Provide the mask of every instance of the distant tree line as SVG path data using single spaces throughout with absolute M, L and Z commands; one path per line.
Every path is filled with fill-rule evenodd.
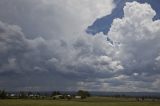
M 50 93 L 46 94 L 48 93 L 33 92 L 30 91 L 28 92 L 21 91 L 12 93 L 11 92 L 7 92 L 4 90 L 0 90 L 0 99 L 65 99 L 69 100 L 76 97 L 77 96 L 81 97 L 80 98 L 80 99 L 84 99 L 88 97 L 90 97 L 90 93 L 87 91 L 80 90 L 78 91 L 74 94 L 64 93 L 59 92 L 61 91 L 53 91 L 53 92 L 49 94 Z
M 53 91 L 51 95 L 52 96 L 61 95 L 60 91 Z
M 7 92 L 4 90 L 0 90 L 0 99 L 47 99 L 51 100 L 60 99 L 65 99 L 69 100 L 74 99 L 84 99 L 91 96 L 90 92 L 82 90 L 77 91 L 77 92 L 71 93 L 67 92 L 69 93 L 66 92 L 66 93 L 58 91 L 54 91 L 49 93 L 35 92 L 30 92 L 32 91 L 26 92 L 22 91 L 16 92 Z M 135 98 L 136 101 L 143 101 L 147 100 L 145 101 L 150 100 L 155 101 L 160 100 L 160 96 L 130 96 L 122 94 L 123 95 L 117 94 L 113 95 L 107 96 L 106 97 L 124 98 L 127 98 L 125 99 L 131 98 Z

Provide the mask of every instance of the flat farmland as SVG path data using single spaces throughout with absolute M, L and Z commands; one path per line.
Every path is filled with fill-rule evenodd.
M 37 100 L 17 99 L 0 100 L 0 106 L 160 106 L 160 101 L 154 101 L 154 102 L 150 100 L 146 100 L 142 102 L 139 102 L 134 99 L 130 98 L 131 99 L 121 98 L 116 98 L 100 97 L 92 97 L 82 100 Z

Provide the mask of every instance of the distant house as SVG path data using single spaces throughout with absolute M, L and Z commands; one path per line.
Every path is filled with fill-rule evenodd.
M 67 95 L 67 97 L 71 97 L 71 95 Z
M 57 99 L 62 99 L 63 97 L 63 95 L 55 95 L 54 98 Z
M 34 95 L 32 94 L 27 95 L 30 97 L 34 97 Z
M 81 99 L 83 97 L 79 96 L 75 96 L 75 99 Z
M 13 93 L 12 93 L 8 96 L 12 97 L 16 97 L 17 95 Z

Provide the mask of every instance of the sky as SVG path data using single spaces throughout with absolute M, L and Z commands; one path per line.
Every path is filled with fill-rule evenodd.
M 158 7 L 159 0 L 133 0 L 57 0 L 0 0 L 0 89 L 4 89 L 10 91 L 51 91 L 55 90 L 72 91 L 80 90 L 97 91 L 109 91 L 132 92 L 160 92 L 160 19 L 160 7 Z

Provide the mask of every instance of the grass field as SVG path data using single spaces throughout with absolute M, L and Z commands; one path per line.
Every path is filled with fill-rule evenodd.
M 117 99 L 113 98 L 99 97 L 93 97 L 83 100 L 69 100 L 71 101 L 65 100 L 24 100 L 16 99 L 4 100 L 0 100 L 0 106 L 160 106 L 160 101 L 152 102 L 150 101 L 138 102 L 133 99 Z

